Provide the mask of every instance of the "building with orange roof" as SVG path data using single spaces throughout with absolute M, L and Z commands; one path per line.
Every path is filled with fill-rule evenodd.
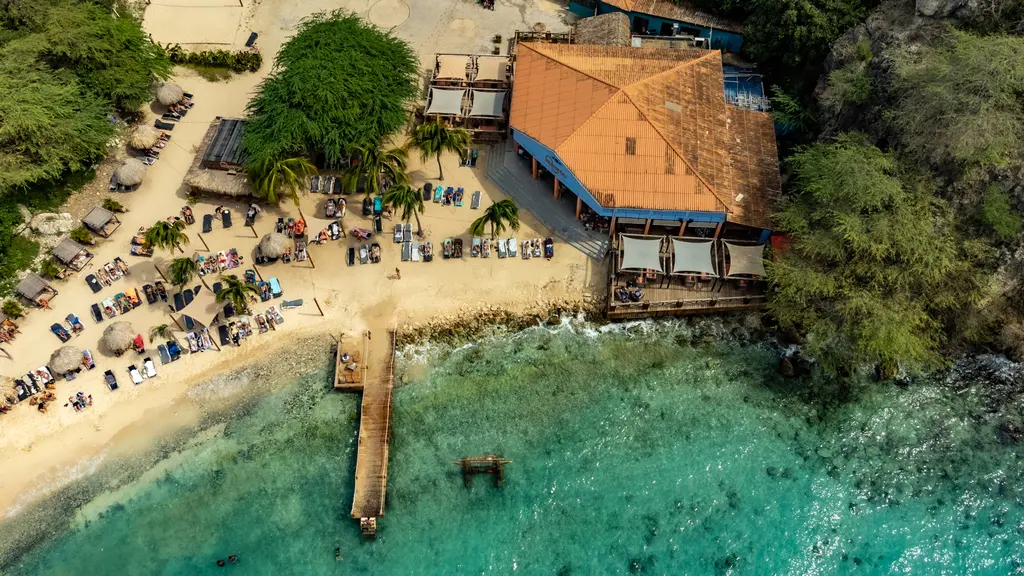
M 632 33 L 640 35 L 673 36 L 682 35 L 705 39 L 708 47 L 738 54 L 742 46 L 744 29 L 742 24 L 731 20 L 707 13 L 695 7 L 690 0 L 570 0 L 568 7 L 570 11 L 580 16 L 586 17 L 611 13 L 623 13 L 629 17 Z
M 715 238 L 727 227 L 731 237 L 765 242 L 770 234 L 770 216 L 781 186 L 773 122 L 769 113 L 734 106 L 726 101 L 720 51 L 637 48 L 618 46 L 522 43 L 518 47 L 511 103 L 510 123 L 518 152 L 532 155 L 534 177 L 541 168 L 555 176 L 555 194 L 563 187 L 577 196 L 577 216 L 584 203 L 601 217 L 610 218 L 613 237 L 616 222 L 645 222 L 644 234 L 655 224 L 678 223 L 681 236 L 687 226 L 714 230 Z

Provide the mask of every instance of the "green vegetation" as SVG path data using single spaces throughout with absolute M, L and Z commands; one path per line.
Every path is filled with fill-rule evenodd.
M 176 249 L 183 253 L 181 246 L 189 244 L 190 240 L 189 236 L 184 232 L 185 225 L 183 220 L 177 220 L 172 223 L 162 220 L 156 223 L 146 230 L 144 237 L 146 244 L 155 249 L 165 249 L 172 253 Z
M 60 275 L 63 269 L 55 263 L 52 259 L 45 259 L 40 263 L 39 270 L 39 274 L 44 277 L 51 279 L 57 279 Z
M 20 279 L 19 272 L 30 267 L 38 255 L 40 247 L 38 243 L 19 235 L 15 235 L 5 238 L 4 244 L 0 249 L 2 257 L 0 261 L 0 295 L 9 295 Z
M 486 232 L 488 225 L 490 228 L 490 235 L 492 239 L 503 233 L 508 227 L 517 232 L 520 226 L 518 207 L 510 197 L 490 205 L 480 217 L 473 222 L 470 227 L 470 233 L 475 236 L 481 236 Z
M 122 213 L 126 211 L 124 207 L 120 203 L 115 200 L 109 198 L 105 198 L 102 203 L 102 207 L 107 210 L 113 212 L 118 213 Z
M 361 179 L 365 181 L 365 195 L 380 195 L 384 187 L 384 183 L 401 184 L 407 183 L 408 179 L 406 172 L 408 152 L 403 148 L 394 148 L 386 150 L 376 145 L 363 145 L 353 149 L 351 153 L 354 163 L 343 175 L 343 185 L 349 192 L 355 192 Z
M 423 233 L 419 215 L 424 212 L 424 206 L 422 194 L 418 189 L 414 189 L 405 184 L 398 184 L 389 188 L 384 195 L 382 200 L 384 204 L 401 211 L 401 219 L 408 224 L 410 217 L 415 217 L 417 224 L 417 236 L 422 237 Z
M 263 57 L 259 52 L 247 50 L 238 51 L 222 50 L 206 50 L 198 52 L 187 51 L 177 44 L 165 46 L 166 55 L 173 64 L 184 65 L 197 69 L 224 70 L 237 73 L 248 72 L 257 72 L 262 65 Z
M 233 275 L 222 275 L 221 278 L 223 285 L 222 290 L 216 294 L 216 302 L 230 302 L 237 310 L 248 311 L 249 298 L 257 299 L 259 294 L 259 288 L 255 285 L 246 283 Z
M 16 319 L 20 317 L 24 314 L 24 310 L 18 302 L 14 300 L 4 300 L 2 306 L 0 309 L 8 318 Z
M 273 204 L 279 203 L 282 198 L 282 193 L 297 205 L 299 204 L 298 193 L 305 189 L 305 183 L 307 178 L 316 172 L 315 168 L 304 156 L 285 159 L 269 160 L 256 164 L 251 164 L 248 174 L 255 196 Z
M 826 90 L 823 95 L 823 104 L 835 110 L 846 106 L 863 104 L 867 102 L 871 94 L 871 81 L 868 75 L 866 66 L 861 62 L 853 62 L 829 74 Z
M 1013 208 L 1008 194 L 998 184 L 990 184 L 987 188 L 980 212 L 980 218 L 983 224 L 991 230 L 999 241 L 1009 241 L 1018 237 L 1022 231 L 1022 218 Z
M 69 237 L 80 244 L 87 245 L 93 245 L 96 243 L 93 234 L 87 229 L 81 226 L 74 229 L 69 233 Z
M 150 343 L 152 344 L 157 338 L 164 339 L 171 339 L 173 334 L 171 325 L 165 324 L 161 324 L 156 326 L 151 327 L 149 333 Z
M 441 155 L 447 152 L 457 154 L 461 156 L 465 155 L 469 148 L 471 138 L 467 130 L 461 128 L 447 127 L 439 118 L 432 122 L 425 122 L 415 127 L 407 146 L 420 151 L 421 161 L 425 162 L 432 157 L 436 158 L 439 170 L 439 179 L 443 181 L 443 170 L 440 159 Z
M 773 291 L 769 309 L 784 329 L 794 329 L 806 335 L 806 350 L 830 373 L 848 373 L 864 362 L 884 366 L 887 372 L 901 361 L 913 367 L 935 366 L 940 360 L 939 347 L 944 341 L 944 326 L 949 314 L 972 305 L 980 296 L 980 278 L 972 266 L 972 259 L 952 232 L 952 216 L 947 207 L 935 198 L 925 184 L 902 181 L 895 158 L 871 145 L 862 134 L 846 134 L 831 142 L 824 142 L 800 149 L 790 159 L 795 189 L 777 217 L 781 226 L 793 239 L 792 247 L 769 266 Z
M 378 146 L 405 125 L 408 115 L 406 104 L 417 95 L 418 59 L 407 44 L 391 35 L 365 23 L 353 14 L 342 11 L 318 13 L 300 22 L 295 35 L 283 45 L 275 60 L 275 70 L 261 84 L 247 108 L 249 117 L 243 143 L 248 162 L 253 170 L 264 170 L 268 164 L 284 158 L 299 156 L 322 159 L 327 167 L 341 166 L 353 148 L 367 145 Z
M 195 278 L 199 271 L 197 262 L 194 259 L 186 257 L 180 257 L 173 260 L 168 267 L 168 273 L 171 283 L 180 289 L 186 286 Z

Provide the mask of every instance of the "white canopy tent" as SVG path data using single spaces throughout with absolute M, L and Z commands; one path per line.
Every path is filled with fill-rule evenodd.
M 467 81 L 467 66 L 471 57 L 464 55 L 437 55 L 437 72 L 435 78 L 440 79 L 447 79 Z
M 494 81 L 503 82 L 508 80 L 508 74 L 507 70 L 509 61 L 508 57 L 480 56 L 477 59 L 477 72 L 475 78 L 476 81 Z
M 505 91 L 495 92 L 474 90 L 472 93 L 472 107 L 469 116 L 474 117 L 503 117 L 503 105 L 506 93 Z
M 445 89 L 432 87 L 430 102 L 425 114 L 458 115 L 462 115 L 462 101 L 466 90 L 458 89 Z
M 766 274 L 763 262 L 763 254 L 766 244 L 750 245 L 741 245 L 723 241 L 730 259 L 726 271 L 726 277 L 730 278 L 748 276 L 754 276 L 763 278 Z
M 714 263 L 714 240 L 685 240 L 678 238 L 672 238 L 674 256 L 671 274 L 705 274 L 718 277 Z
M 619 267 L 619 271 L 635 271 L 639 272 L 651 270 L 664 274 L 660 253 L 661 238 L 635 237 L 620 235 L 620 245 L 622 249 L 622 256 Z

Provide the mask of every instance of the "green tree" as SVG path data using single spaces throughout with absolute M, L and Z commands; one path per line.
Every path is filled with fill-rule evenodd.
M 1009 241 L 1019 236 L 1023 228 L 1021 216 L 1013 207 L 1008 194 L 997 184 L 988 185 L 981 209 L 981 220 L 987 227 L 993 231 L 998 239 L 1004 241 Z
M 518 206 L 510 197 L 490 205 L 483 214 L 470 225 L 470 232 L 475 236 L 483 236 L 489 224 L 492 238 L 495 238 L 506 230 L 506 226 L 516 231 L 520 229 Z
M 161 325 L 154 326 L 150 328 L 149 333 L 150 342 L 153 343 L 158 337 L 162 339 L 173 339 L 173 334 L 171 326 L 167 324 L 159 324 Z
M 144 238 L 147 245 L 154 248 L 166 249 L 171 252 L 175 249 L 184 252 L 181 246 L 189 244 L 190 240 L 187 234 L 183 231 L 185 227 L 184 221 L 180 220 L 174 221 L 173 223 L 162 220 L 157 222 L 145 231 Z
M 305 157 L 295 157 L 286 159 L 268 160 L 250 166 L 248 173 L 255 195 L 271 204 L 278 204 L 282 198 L 282 194 L 291 199 L 297 206 L 299 202 L 299 192 L 305 189 L 306 179 L 316 173 L 316 168 Z
M 422 226 L 418 215 L 424 212 L 424 208 L 423 197 L 419 190 L 410 187 L 404 184 L 399 184 L 391 187 L 385 193 L 382 200 L 384 204 L 394 207 L 397 210 L 401 209 L 401 218 L 408 224 L 410 217 L 415 217 L 417 224 L 417 236 L 423 236 Z
M 439 179 L 443 180 L 443 169 L 441 163 L 441 155 L 446 152 L 461 155 L 467 153 L 470 143 L 470 133 L 463 128 L 447 127 L 439 118 L 434 121 L 427 121 L 415 127 L 407 146 L 417 149 L 420 153 L 421 161 L 425 162 L 432 157 L 436 158 L 439 170 Z
M 237 310 L 249 311 L 249 298 L 257 299 L 259 294 L 259 288 L 255 285 L 251 284 L 247 284 L 233 275 L 222 275 L 221 278 L 223 285 L 222 290 L 216 294 L 216 301 L 221 303 L 226 302 L 230 302 Z
M 388 136 L 401 129 L 408 117 L 407 104 L 418 95 L 419 61 L 407 43 L 392 35 L 364 22 L 354 14 L 338 10 L 330 13 L 317 13 L 301 21 L 294 36 L 282 46 L 276 58 L 274 70 L 259 86 L 256 94 L 247 107 L 248 118 L 243 144 L 249 162 L 257 164 L 298 155 L 321 158 L 328 167 L 340 166 L 352 147 L 384 142 Z
M 378 146 L 363 145 L 353 149 L 352 155 L 357 161 L 343 174 L 343 184 L 346 190 L 352 192 L 356 191 L 359 180 L 365 178 L 366 186 L 365 191 L 367 195 L 380 195 L 384 187 L 385 182 L 393 185 L 398 184 L 405 184 L 409 181 L 406 172 L 408 152 L 403 148 L 393 148 L 386 150 Z
M 172 284 L 176 286 L 180 289 L 187 285 L 195 278 L 199 271 L 198 264 L 194 259 L 186 257 L 181 257 L 173 260 L 168 267 L 168 272 Z
M 4 300 L 2 306 L 0 309 L 5 315 L 13 319 L 19 318 L 25 313 L 22 307 L 16 300 Z
M 782 327 L 806 333 L 806 351 L 817 359 L 828 373 L 845 373 L 864 363 L 880 364 L 889 374 L 900 361 L 914 368 L 938 364 L 938 346 L 944 339 L 944 325 L 949 315 L 970 305 L 980 296 L 980 279 L 969 257 L 951 231 L 955 229 L 946 206 L 921 185 L 906 185 L 900 179 L 894 159 L 871 145 L 862 134 L 845 134 L 830 142 L 819 143 L 799 150 L 789 161 L 797 190 L 776 215 L 781 229 L 793 238 L 792 247 L 769 263 L 770 310 Z

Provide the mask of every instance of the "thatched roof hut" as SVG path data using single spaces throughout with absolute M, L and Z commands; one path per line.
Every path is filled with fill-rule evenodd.
M 624 12 L 612 12 L 605 14 L 581 19 L 576 25 L 575 34 L 575 43 L 580 44 L 622 46 L 631 46 L 630 19 Z
M 29 300 L 36 301 L 39 296 L 45 293 L 51 293 L 56 296 L 56 290 L 52 288 L 48 282 L 37 274 L 29 273 L 18 284 L 15 289 L 16 293 Z
M 278 258 L 282 256 L 288 248 L 292 248 L 292 241 L 286 235 L 274 232 L 266 234 L 260 241 L 258 247 L 259 252 L 264 256 L 270 258 Z
M 183 181 L 193 192 L 217 194 L 235 197 L 252 196 L 252 189 L 244 172 L 204 167 L 203 162 L 218 131 L 218 127 L 224 119 L 216 119 L 211 124 L 200 145 L 192 164 L 184 177 Z
M 128 186 L 136 186 L 141 184 L 146 172 L 147 166 L 139 160 L 135 158 L 128 158 L 116 169 L 115 173 L 118 183 Z
M 109 350 L 118 354 L 132 348 L 136 333 L 129 322 L 121 321 L 107 326 L 101 338 L 100 343 Z
M 55 351 L 51 356 L 48 365 L 53 372 L 60 374 L 64 374 L 75 370 L 81 367 L 83 362 L 83 354 L 81 349 L 73 346 L 63 346 Z
M 163 83 L 157 88 L 156 95 L 158 102 L 166 106 L 176 103 L 182 100 L 184 95 L 184 92 L 182 88 L 176 84 L 172 83 Z
M 139 149 L 149 149 L 159 141 L 160 131 L 152 125 L 144 124 L 136 127 L 132 132 L 129 138 L 129 144 L 133 147 Z

